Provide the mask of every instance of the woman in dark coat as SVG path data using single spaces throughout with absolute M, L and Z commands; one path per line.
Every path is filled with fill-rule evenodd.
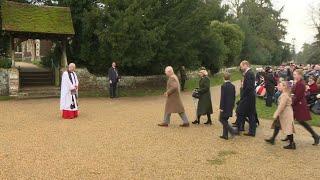
M 193 124 L 200 124 L 200 117 L 203 115 L 207 115 L 208 120 L 207 121 L 205 124 L 207 124 L 211 125 L 212 124 L 211 117 L 212 112 L 213 114 L 211 97 L 210 88 L 210 79 L 208 78 L 208 74 L 206 70 L 201 70 L 199 73 L 201 79 L 199 83 L 199 90 L 198 88 L 199 99 L 197 109 L 197 120 L 194 121 Z
M 294 87 L 293 88 L 293 94 L 294 94 L 292 106 L 293 106 L 294 116 L 295 120 L 301 125 L 311 134 L 314 139 L 314 144 L 312 145 L 318 145 L 319 143 L 319 136 L 306 121 L 312 120 L 311 119 L 309 108 L 307 107 L 307 103 L 305 95 L 306 86 L 304 81 L 303 78 L 303 70 L 299 69 L 296 69 L 293 74 L 295 82 L 296 82 Z

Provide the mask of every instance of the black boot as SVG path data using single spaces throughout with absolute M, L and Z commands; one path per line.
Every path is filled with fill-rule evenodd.
M 200 124 L 200 115 L 199 117 L 198 115 L 197 120 L 193 121 L 192 124 Z
M 303 121 L 298 121 L 312 136 L 314 138 L 314 142 L 313 145 L 318 145 L 319 143 L 319 136 L 312 128 L 307 122 Z
M 271 144 L 274 145 L 275 143 L 275 139 L 277 136 L 280 130 L 280 128 L 279 127 L 275 127 L 273 134 L 273 136 L 269 139 L 265 139 L 266 142 Z
M 314 138 L 314 144 L 313 145 L 315 146 L 319 144 L 320 138 L 318 135 L 312 138 Z
M 210 114 L 207 114 L 208 119 L 207 122 L 203 123 L 207 125 L 212 125 L 211 116 Z
M 282 147 L 285 149 L 290 149 L 295 150 L 296 148 L 295 141 L 294 143 L 293 137 L 293 133 L 292 135 L 288 135 L 288 140 L 289 138 L 290 144 L 287 146 Z

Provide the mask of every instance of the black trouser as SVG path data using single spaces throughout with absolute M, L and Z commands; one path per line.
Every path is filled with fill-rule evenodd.
M 249 123 L 249 134 L 254 135 L 255 135 L 256 131 L 257 122 L 254 114 L 252 114 L 248 116 L 240 115 L 238 113 L 237 117 L 237 121 L 236 119 L 238 130 L 240 131 L 244 131 L 245 118 L 248 117 Z
M 267 90 L 266 105 L 266 106 L 271 107 L 272 107 L 273 100 L 274 94 L 274 90 Z
M 233 128 L 229 125 L 228 121 L 229 117 L 220 117 L 219 121 L 220 121 L 223 126 L 223 132 L 222 136 L 227 137 L 228 137 L 228 132 L 233 135 L 235 134 L 235 132 Z
M 109 92 L 110 98 L 114 98 L 117 97 L 117 83 L 110 83 Z
M 318 136 L 318 135 L 307 122 L 303 121 L 298 121 L 298 123 L 304 127 L 312 136 L 312 137 L 317 138 Z
M 185 87 L 185 82 L 186 80 L 185 79 L 181 79 L 181 91 L 184 91 Z

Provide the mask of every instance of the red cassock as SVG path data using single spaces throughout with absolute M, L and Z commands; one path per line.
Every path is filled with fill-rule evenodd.
M 62 110 L 62 117 L 65 119 L 73 119 L 77 117 L 78 117 L 78 110 L 74 111 L 66 110 Z
M 305 95 L 305 91 L 306 87 L 305 86 L 305 82 L 302 80 L 301 80 L 297 82 L 293 88 L 293 94 L 294 94 L 292 107 L 293 107 L 294 112 L 294 116 L 295 120 L 300 121 L 307 121 L 311 120 L 311 116 L 307 103 Z

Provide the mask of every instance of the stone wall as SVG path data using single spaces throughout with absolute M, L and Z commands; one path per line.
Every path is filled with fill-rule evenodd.
M 12 68 L 8 70 L 8 74 L 9 90 L 9 95 L 12 96 L 18 96 L 19 90 L 19 70 L 16 68 Z
M 0 69 L 0 96 L 5 96 L 9 95 L 9 85 L 8 74 L 8 70 L 6 69 Z
M 126 89 L 145 88 L 153 88 L 164 87 L 166 83 L 166 77 L 163 75 L 156 75 L 154 76 L 122 76 L 119 85 L 122 88 Z M 80 82 L 80 91 L 97 91 L 99 92 L 108 90 L 109 85 L 107 77 L 102 77 L 96 76 L 90 73 L 87 69 L 83 68 L 77 68 L 76 71 L 78 77 Z

